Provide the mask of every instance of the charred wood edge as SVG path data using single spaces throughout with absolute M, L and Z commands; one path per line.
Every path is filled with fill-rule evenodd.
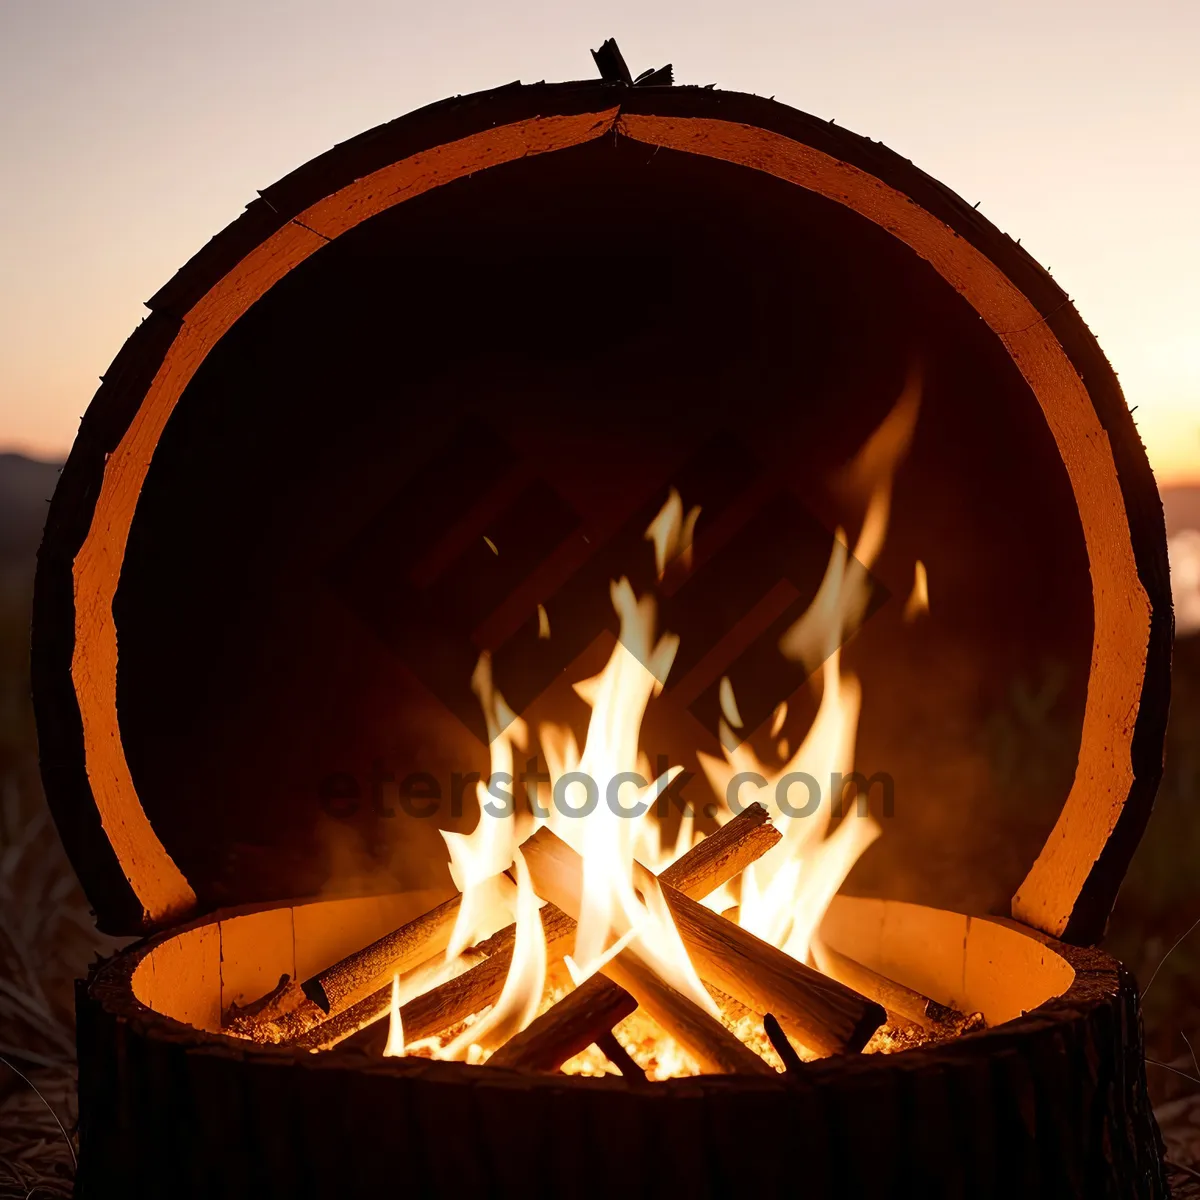
M 773 1011 L 789 1034 L 820 1055 L 859 1051 L 887 1018 L 883 1007 L 846 986 L 801 963 L 665 883 L 640 867 L 635 876 L 640 887 L 660 886 L 681 937 L 700 977 L 758 1014 Z M 538 890 L 569 911 L 582 873 L 577 854 L 545 827 L 524 843 L 523 853 Z
M 591 50 L 592 55 L 602 79 L 610 83 L 619 83 L 628 86 L 670 86 L 674 80 L 672 63 L 657 69 L 649 68 L 634 78 L 614 38 L 607 38 L 597 50 Z
M 488 958 L 461 975 L 409 1001 L 400 1011 L 407 1042 L 435 1035 L 494 1002 L 504 986 L 515 942 L 515 925 L 510 925 L 474 949 Z M 666 871 L 685 894 L 704 896 L 738 874 L 780 839 L 780 834 L 769 822 L 769 814 L 761 804 L 750 804 L 741 814 L 688 851 Z M 289 1043 L 306 1050 L 328 1049 L 358 1034 L 390 1012 L 390 989 L 387 985 L 341 1013 Z M 547 903 L 540 912 L 550 961 L 562 956 L 574 935 L 575 922 L 554 905 Z
M 461 892 L 436 907 L 301 983 L 303 994 L 329 1016 L 343 1011 L 376 990 L 395 973 L 404 973 L 447 947 L 461 905 Z
M 1128 997 L 1137 1000 L 1137 988 L 1126 967 L 1100 949 L 1074 947 L 1040 934 L 1037 939 L 1066 960 L 1076 972 L 1069 990 L 1014 1020 L 963 1035 L 958 1039 L 919 1046 L 896 1055 L 846 1055 L 806 1062 L 806 1074 L 815 1078 L 872 1072 L 899 1064 L 947 1063 L 964 1056 L 971 1059 L 989 1047 L 998 1051 L 1019 1046 L 1021 1039 L 1061 1020 L 1073 1020 L 1103 1002 Z M 189 930 L 208 924 L 216 918 L 206 916 L 174 930 L 157 933 L 105 960 L 96 960 L 82 986 L 85 998 L 126 1023 L 131 1035 L 163 1039 L 193 1050 L 217 1053 L 228 1058 L 338 1069 L 358 1060 L 358 1055 L 314 1055 L 298 1044 L 260 1045 L 222 1033 L 203 1031 L 147 1007 L 133 995 L 132 976 L 147 954 L 156 947 Z M 414 1070 L 419 1064 L 480 1076 L 479 1068 L 430 1060 L 361 1058 L 362 1066 L 388 1072 L 397 1069 Z M 217 918 L 254 911 L 254 905 L 232 910 L 221 910 Z M 581 1077 L 553 1077 L 556 1087 Z M 696 1080 L 663 1080 L 663 1087 L 676 1083 L 696 1084 Z M 1021 926 L 1021 932 L 1034 937 L 1036 932 Z M 742 1083 L 753 1086 L 759 1081 L 747 1080 Z
M 703 1102 L 770 1105 L 772 1114 L 843 1123 L 854 1138 L 863 1138 L 861 1101 L 886 1120 L 877 1135 L 896 1125 L 895 1152 L 910 1145 L 916 1088 L 927 1082 L 956 1111 L 958 1134 L 938 1143 L 936 1157 L 960 1159 L 967 1174 L 1002 1153 L 1005 1175 L 1014 1156 L 1045 1170 L 1048 1155 L 1029 1134 L 1001 1137 L 999 1104 L 1009 1105 L 1004 1063 L 1022 1063 L 1049 1106 L 1063 1095 L 1056 1073 L 1071 1072 L 1067 1119 L 1088 1142 L 1085 1161 L 1109 1182 L 1107 1190 L 1053 1192 L 1164 1200 L 1168 1195 L 1162 1163 L 1162 1144 L 1147 1096 L 1137 987 L 1127 970 L 1104 952 L 1038 939 L 1073 966 L 1076 976 L 1066 993 L 1003 1025 L 892 1055 L 845 1056 L 806 1063 L 801 1076 L 710 1077 L 665 1080 L 650 1087 L 616 1076 L 592 1078 L 481 1068 L 422 1059 L 310 1054 L 199 1031 L 145 1007 L 133 996 L 131 977 L 150 949 L 181 931 L 151 938 L 94 967 L 79 991 L 82 1174 L 135 1171 L 141 1153 L 161 1153 L 161 1130 L 150 1127 L 173 1102 L 207 1112 L 213 1129 L 200 1152 L 211 1153 L 214 1137 L 227 1137 L 239 1118 L 209 1104 L 213 1096 L 282 1088 L 297 1112 L 309 1105 L 325 1114 L 332 1090 L 360 1096 L 364 1087 L 381 1103 L 422 1104 L 423 1085 L 463 1088 L 472 1103 L 498 1105 L 498 1113 L 532 1089 L 547 1088 L 555 1111 L 563 1121 L 592 1121 L 636 1095 L 658 1115 Z M 161 1063 L 153 1080 L 145 1073 Z M 97 1184 L 95 1195 L 111 1195 Z
M 1099 344 L 1065 292 L 1031 254 L 950 189 L 884 145 L 761 97 L 716 93 L 715 111 L 701 113 L 692 88 L 674 88 L 643 95 L 633 88 L 622 102 L 622 112 L 656 116 L 707 117 L 740 122 L 789 137 L 867 172 L 920 205 L 992 261 L 1029 300 L 1082 379 L 1094 411 L 1110 441 L 1139 578 L 1152 606 L 1145 672 L 1134 723 L 1130 758 L 1134 779 L 1101 854 L 1091 868 L 1060 938 L 1071 945 L 1096 945 L 1102 938 L 1118 891 L 1147 824 L 1163 770 L 1163 751 L 1170 696 L 1170 665 L 1174 626 L 1162 505 L 1150 465 L 1119 382 Z
M 235 1002 L 230 1004 L 224 1022 L 227 1027 L 234 1025 L 240 1021 L 254 1021 L 261 1018 L 267 1019 L 281 1010 L 281 1004 L 288 995 L 292 981 L 289 974 L 283 973 L 275 987 L 260 997 L 241 1006 Z
M 598 50 L 592 50 L 591 53 L 601 77 L 605 82 L 632 85 L 633 76 L 614 38 L 608 38 L 603 42 Z
M 804 1065 L 775 1016 L 769 1012 L 763 1015 L 764 1031 L 784 1066 L 786 1074 L 800 1074 Z
M 147 302 L 152 314 L 131 335 L 109 368 L 84 417 L 52 501 L 38 561 L 34 592 L 31 678 L 45 792 L 66 848 L 105 933 L 145 933 L 148 921 L 105 836 L 87 778 L 80 709 L 71 674 L 75 616 L 72 565 L 91 524 L 107 458 L 125 435 L 189 310 L 244 257 L 312 204 L 373 171 L 430 148 L 493 127 L 541 115 L 599 113 L 612 108 L 617 90 L 621 110 L 655 116 L 707 117 L 764 129 L 815 148 L 877 178 L 924 208 L 991 260 L 1029 299 L 1080 375 L 1111 445 L 1139 574 L 1153 606 L 1146 669 L 1131 746 L 1134 781 L 1105 849 L 1081 892 L 1063 939 L 1075 944 L 1096 943 L 1102 935 L 1116 892 L 1148 819 L 1162 770 L 1173 622 L 1161 501 L 1140 438 L 1111 366 L 1066 294 L 1032 257 L 966 201 L 891 149 L 833 124 L 765 98 L 693 87 L 629 88 L 600 81 L 508 86 L 433 104 L 369 130 L 323 153 L 259 193 L 242 215 L 210 240 Z M 200 903 L 204 903 L 204 881 L 198 880 Z
M 615 1032 L 608 1030 L 598 1037 L 595 1044 L 608 1059 L 611 1064 L 616 1067 L 623 1079 L 634 1086 L 644 1085 L 650 1082 L 642 1068 L 639 1066 L 616 1036 Z
M 670 86 L 674 85 L 674 77 L 673 64 L 668 63 L 662 67 L 655 69 L 649 69 L 641 73 L 634 81 L 634 87 L 647 87 Z
M 622 988 L 611 986 L 605 977 L 594 974 L 502 1046 L 488 1060 L 489 1066 L 504 1066 L 546 1072 L 556 1071 L 569 1059 L 596 1041 L 637 1008 L 637 1001 Z
M 915 1024 L 928 1031 L 948 1035 L 958 1034 L 968 1020 L 967 1015 L 931 999 L 869 968 L 820 941 L 814 940 L 813 954 L 819 968 L 828 976 L 838 980 L 882 1005 L 889 1015 L 901 1021 Z

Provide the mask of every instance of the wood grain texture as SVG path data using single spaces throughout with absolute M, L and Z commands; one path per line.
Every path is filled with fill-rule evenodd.
M 840 981 L 883 1006 L 890 1018 L 911 1022 L 929 1031 L 944 1029 L 948 1032 L 953 1029 L 953 1021 L 964 1016 L 914 990 L 872 970 L 814 939 L 812 949 L 814 958 L 823 973 Z
M 416 997 L 401 1007 L 401 1018 L 407 1041 L 414 1041 L 433 1036 L 492 1004 L 500 995 L 511 963 L 515 942 L 513 927 L 507 927 L 472 951 L 483 956 L 482 961 L 461 974 Z M 300 1049 L 328 1049 L 366 1030 L 389 1014 L 391 985 L 382 988 L 290 1043 Z M 575 922 L 553 905 L 547 904 L 540 910 L 549 961 L 555 961 L 568 952 L 575 934 Z
M 735 999 L 760 1016 L 772 1012 L 787 1034 L 818 1055 L 859 1052 L 887 1017 L 882 1006 L 841 982 L 811 968 L 666 885 L 662 890 L 680 935 L 701 978 Z
M 557 1071 L 566 1061 L 596 1041 L 637 1008 L 637 1001 L 622 988 L 612 986 L 604 976 L 594 975 L 564 997 L 496 1051 L 488 1061 L 489 1065 L 547 1072 Z
M 640 1008 L 691 1055 L 705 1074 L 755 1074 L 772 1069 L 713 1016 L 673 986 L 629 946 L 604 963 L 603 973 L 616 985 L 635 996 Z M 577 855 L 544 826 L 521 847 L 536 891 L 577 921 L 581 908 L 582 872 Z
M 723 883 L 736 877 L 749 865 L 758 859 L 780 840 L 780 832 L 770 823 L 768 811 L 757 802 L 747 806 L 743 812 L 693 847 L 684 855 L 664 869 L 659 877 L 662 881 L 693 900 L 701 899 L 714 891 Z
M 435 908 L 304 981 L 303 993 L 329 1015 L 345 1010 L 389 983 L 393 973 L 403 974 L 446 949 L 461 906 L 461 895 L 456 895 Z

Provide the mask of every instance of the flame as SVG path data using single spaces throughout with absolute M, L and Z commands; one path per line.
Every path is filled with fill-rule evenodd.
M 524 750 L 527 736 L 526 724 L 514 716 L 492 683 L 490 656 L 485 653 L 479 659 L 472 680 L 472 688 L 481 701 L 490 742 L 491 774 L 487 784 L 481 781 L 476 785 L 480 810 L 478 824 L 470 835 L 441 830 L 451 856 L 450 875 L 463 897 L 446 953 L 447 962 L 457 959 L 464 950 L 497 929 L 496 911 L 507 906 L 512 887 L 502 873 L 508 869 L 518 842 L 515 803 L 497 806 L 497 795 L 489 790 L 493 778 L 503 775 L 512 780 L 514 772 L 514 745 Z
M 843 472 L 839 487 L 860 502 L 866 498 L 866 511 L 853 553 L 849 552 L 842 529 L 838 529 L 826 574 L 810 609 L 784 634 L 779 645 L 782 653 L 791 660 L 804 663 L 810 670 L 827 661 L 860 624 L 870 597 L 867 574 L 882 549 L 890 514 L 893 477 L 912 440 L 922 390 L 919 376 L 914 369 L 894 407 Z
M 735 772 L 753 772 L 767 781 L 754 796 L 746 786 L 741 792 L 744 803 L 756 798 L 766 806 L 782 836 L 776 846 L 743 873 L 739 922 L 760 937 L 791 952 L 788 942 L 796 912 L 828 890 L 823 887 L 812 893 L 810 881 L 824 873 L 816 865 L 825 854 L 856 848 L 848 839 L 823 841 L 832 813 L 831 804 L 821 802 L 810 816 L 793 816 L 779 805 L 780 783 L 788 774 L 803 773 L 818 781 L 828 781 L 836 770 L 849 770 L 853 762 L 855 734 L 861 698 L 857 679 L 840 673 L 840 650 L 835 649 L 823 666 L 823 692 L 816 716 L 800 747 L 782 767 L 772 768 L 760 761 L 748 742 L 726 751 L 725 762 L 701 753 L 700 762 L 716 793 L 725 798 Z M 792 812 L 805 810 L 809 795 L 787 799 Z M 855 819 L 850 823 L 879 830 L 869 818 Z M 853 859 L 843 865 L 842 878 L 852 864 Z
M 731 681 L 728 676 L 723 676 L 720 681 L 719 690 L 719 706 L 724 717 L 730 726 L 739 729 L 744 725 L 738 709 Z
M 772 723 L 769 736 L 773 738 L 777 737 L 782 729 L 787 718 L 788 710 L 788 705 L 786 700 L 780 703 L 774 711 L 772 718 Z
M 539 910 L 541 902 L 536 896 L 524 858 L 518 849 L 513 851 L 517 882 L 516 929 L 512 961 L 501 994 L 487 1015 L 466 1029 L 440 1053 L 439 1057 L 451 1060 L 468 1058 L 473 1047 L 488 1050 L 503 1043 L 526 1027 L 536 1015 L 545 989 L 547 965 L 547 950 Z
M 405 1053 L 405 1043 L 401 1013 L 401 1000 L 400 977 L 398 972 L 393 975 L 390 1004 L 388 1037 L 383 1053 L 384 1057 L 403 1057 Z
M 655 799 L 681 769 L 673 766 L 656 781 L 648 781 L 638 743 L 641 725 L 649 701 L 661 690 L 677 650 L 678 639 L 672 635 L 655 637 L 656 607 L 653 596 L 637 597 L 626 577 L 611 586 L 611 600 L 620 620 L 620 636 L 601 674 L 575 686 L 575 691 L 592 709 L 582 754 L 569 730 L 547 723 L 539 730 L 556 801 L 550 806 L 549 827 L 581 856 L 583 871 L 581 905 L 573 957 L 581 980 L 605 962 L 611 941 L 634 933 L 630 945 L 665 980 L 715 1016 L 716 1007 L 689 960 L 660 891 L 653 883 L 640 893 L 634 886 L 635 851 Z M 673 492 L 666 509 L 683 510 L 677 493 Z M 624 812 L 607 802 L 611 792 Z
M 684 516 L 682 500 L 677 490 L 671 487 L 667 501 L 645 531 L 645 536 L 654 546 L 658 579 L 662 579 L 668 566 L 678 558 L 686 569 L 691 567 L 695 526 L 701 511 L 700 506 L 695 506 Z
M 820 664 L 822 688 L 818 712 L 806 736 L 790 759 L 786 739 L 779 742 L 780 757 L 788 759 L 780 769 L 762 763 L 747 741 L 739 744 L 723 721 L 721 731 L 724 760 L 700 753 L 702 767 L 719 797 L 727 797 L 734 774 L 749 771 L 766 780 L 755 796 L 742 792 L 744 802 L 756 798 L 769 809 L 782 836 L 776 846 L 742 874 L 738 923 L 801 961 L 808 959 L 813 935 L 828 905 L 856 860 L 882 831 L 870 816 L 849 815 L 828 837 L 835 798 L 819 797 L 813 812 L 811 792 L 781 807 L 781 788 L 789 775 L 810 777 L 821 788 L 838 772 L 852 771 L 861 692 L 857 679 L 841 672 L 841 646 L 861 622 L 870 598 L 868 571 L 882 550 L 890 511 L 892 484 L 896 470 L 911 441 L 920 399 L 920 380 L 913 374 L 892 411 L 860 451 L 842 478 L 860 500 L 866 497 L 866 512 L 852 553 L 841 530 L 837 532 L 825 575 L 810 608 L 781 636 L 780 651 L 786 657 L 812 668 Z M 771 724 L 772 738 L 781 730 L 787 714 L 777 709 Z
M 929 612 L 928 581 L 926 567 L 920 559 L 915 563 L 913 588 L 906 603 L 903 616 L 906 622 L 913 622 L 920 614 Z
M 481 815 L 471 834 L 444 832 L 462 902 L 449 947 L 433 972 L 448 977 L 463 966 L 464 952 L 496 927 L 496 912 L 509 907 L 516 917 L 512 962 L 497 1003 L 472 1018 L 435 1056 L 476 1062 L 525 1027 L 562 989 L 547 990 L 547 951 L 538 898 L 519 846 L 521 835 L 547 823 L 581 858 L 580 906 L 573 951 L 564 962 L 575 987 L 621 952 L 636 954 L 666 982 L 715 1017 L 721 1014 L 689 958 L 656 877 L 638 869 L 639 862 L 657 874 L 700 840 L 694 812 L 683 812 L 675 837 L 666 845 L 653 806 L 682 768 L 674 765 L 654 778 L 639 736 L 648 706 L 661 691 L 676 656 L 678 637 L 658 633 L 655 597 L 638 595 L 624 576 L 609 587 L 620 628 L 618 639 L 601 673 L 573 685 L 591 711 L 582 748 L 570 726 L 543 720 L 537 733 L 550 781 L 549 797 L 531 789 L 533 817 L 518 820 L 513 796 L 497 810 L 493 780 L 514 775 L 514 747 L 525 749 L 528 732 L 493 685 L 490 657 L 482 654 L 471 682 L 485 716 L 491 747 L 491 778 L 477 787 Z M 895 472 L 911 441 L 920 399 L 920 380 L 913 374 L 891 412 L 842 475 L 841 484 L 864 513 L 853 549 L 839 528 L 825 574 L 810 608 L 780 637 L 779 653 L 819 674 L 821 692 L 816 715 L 793 754 L 784 732 L 789 704 L 781 702 L 766 723 L 777 760 L 770 767 L 733 730 L 744 726 L 729 677 L 719 682 L 721 757 L 698 755 L 716 795 L 726 801 L 734 774 L 751 771 L 766 781 L 755 794 L 746 786 L 737 798 L 764 802 L 782 836 L 769 852 L 703 902 L 720 913 L 734 909 L 741 925 L 803 962 L 811 958 L 819 921 L 856 860 L 881 832 L 870 816 L 850 814 L 834 825 L 832 797 L 797 811 L 810 798 L 780 790 L 791 775 L 823 782 L 852 770 L 862 691 L 856 678 L 841 671 L 841 648 L 862 622 L 870 599 L 869 569 L 879 557 L 887 530 Z M 686 511 L 675 488 L 647 530 L 660 581 L 675 562 L 690 566 L 699 507 Z M 622 1038 L 654 1078 L 696 1072 L 696 1064 L 668 1038 L 645 1039 L 628 1031 Z M 388 1054 L 406 1054 L 400 1010 L 405 992 L 421 987 L 416 971 L 393 981 Z M 539 637 L 550 636 L 545 608 L 538 604 Z M 924 566 L 917 563 L 917 582 L 927 607 Z M 721 823 L 735 815 L 725 802 L 715 814 Z M 596 1070 L 594 1055 L 579 1057 L 580 1069 Z
M 389 1010 L 389 1032 L 384 1054 L 387 1058 L 405 1056 L 411 1047 L 406 1046 L 401 1013 L 402 1006 L 412 999 L 448 981 L 468 969 L 478 961 L 480 956 L 462 955 L 452 961 L 436 957 L 403 974 L 393 974 Z

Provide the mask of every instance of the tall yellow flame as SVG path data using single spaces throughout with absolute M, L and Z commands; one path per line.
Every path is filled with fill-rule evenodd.
M 508 906 L 512 888 L 503 873 L 508 869 L 517 845 L 516 804 L 496 805 L 496 796 L 489 792 L 490 781 L 476 784 L 480 819 L 471 834 L 441 831 L 450 853 L 452 879 L 462 894 L 462 901 L 446 954 L 447 962 L 456 959 L 468 947 L 494 931 L 503 922 L 496 919 L 496 914 Z M 479 659 L 471 684 L 481 703 L 490 737 L 491 776 L 513 778 L 514 746 L 524 749 L 527 736 L 525 723 L 513 715 L 492 682 L 490 656 L 485 653 Z
M 712 1013 L 716 1007 L 693 969 L 661 894 L 653 885 L 641 894 L 634 886 L 634 863 L 641 829 L 648 824 L 653 802 L 681 768 L 673 767 L 653 783 L 647 778 L 639 745 L 640 726 L 651 698 L 660 692 L 679 645 L 676 636 L 655 636 L 656 608 L 653 596 L 638 597 L 625 577 L 611 586 L 611 600 L 620 620 L 620 636 L 602 673 L 575 688 L 592 710 L 582 754 L 568 730 L 548 723 L 539 730 L 555 795 L 562 800 L 550 806 L 549 826 L 578 853 L 583 861 L 582 894 L 574 957 L 581 979 L 601 965 L 613 939 L 633 934 L 632 946 L 665 980 Z
M 440 1057 L 453 1060 L 467 1057 L 474 1045 L 486 1050 L 502 1044 L 527 1026 L 536 1015 L 545 989 L 547 962 L 546 945 L 539 910 L 540 902 L 534 891 L 526 862 L 519 850 L 514 850 L 514 864 L 517 881 L 516 928 L 512 961 L 501 994 L 490 1010 L 483 1018 L 467 1028 L 441 1052 Z
M 835 801 L 840 805 L 842 797 L 820 796 L 814 809 L 804 776 L 824 788 L 836 775 L 852 772 L 862 691 L 856 678 L 841 672 L 841 646 L 861 622 L 870 598 L 868 572 L 882 549 L 887 528 L 894 475 L 911 442 L 920 401 L 920 380 L 914 371 L 892 411 L 843 474 L 843 482 L 867 507 L 852 553 L 841 530 L 837 532 L 825 576 L 809 609 L 781 636 L 780 651 L 787 658 L 821 670 L 822 692 L 816 717 L 796 752 L 779 768 L 762 763 L 748 742 L 739 744 L 724 721 L 721 730 L 724 760 L 700 754 L 701 765 L 718 796 L 727 798 L 735 775 L 746 772 L 766 780 L 754 794 L 745 789 L 739 799 L 764 802 L 782 835 L 781 842 L 743 873 L 738 919 L 743 926 L 802 961 L 808 958 L 813 936 L 828 905 L 856 860 L 882 831 L 870 816 L 848 815 L 828 837 Z M 778 735 L 786 720 L 786 707 L 772 715 L 771 737 Z M 789 783 L 801 790 L 794 799 L 787 793 Z
M 461 968 L 465 950 L 497 927 L 497 912 L 513 911 L 516 926 L 512 964 L 497 1002 L 440 1051 L 440 1057 L 475 1060 L 525 1027 L 537 1014 L 546 987 L 547 953 L 537 898 L 519 844 L 519 828 L 546 822 L 582 859 L 581 901 L 574 950 L 566 965 L 577 984 L 627 947 L 674 987 L 714 1016 L 718 1009 L 688 958 L 657 880 L 636 872 L 636 861 L 660 870 L 698 841 L 694 813 L 683 814 L 674 842 L 666 847 L 652 806 L 681 768 L 674 765 L 654 780 L 639 740 L 646 709 L 661 690 L 679 647 L 677 636 L 657 633 L 655 598 L 636 595 L 627 578 L 612 582 L 609 595 L 620 622 L 620 635 L 602 672 L 573 686 L 591 711 L 582 751 L 570 727 L 547 720 L 538 730 L 551 784 L 549 805 L 519 826 L 513 802 L 495 811 L 491 781 L 514 773 L 514 747 L 525 749 L 528 732 L 494 687 L 489 656 L 481 656 L 471 683 L 484 711 L 491 746 L 491 780 L 478 784 L 479 820 L 471 834 L 445 832 L 453 878 L 464 896 L 449 947 L 436 972 L 447 978 Z M 780 654 L 820 672 L 821 694 L 816 716 L 794 753 L 788 752 L 786 701 L 770 717 L 770 736 L 783 763 L 766 764 L 732 732 L 743 724 L 730 680 L 720 680 L 722 758 L 699 755 L 716 795 L 726 799 L 735 774 L 750 772 L 766 781 L 755 794 L 738 798 L 765 802 L 782 837 L 740 880 L 739 922 L 798 959 L 808 960 L 823 913 L 853 864 L 881 831 L 868 816 L 846 816 L 833 829 L 831 796 L 802 816 L 793 807 L 803 796 L 782 804 L 789 775 L 823 781 L 852 770 L 861 693 L 857 679 L 841 672 L 841 646 L 863 620 L 870 596 L 868 571 L 881 551 L 888 523 L 894 474 L 910 443 L 920 399 L 920 382 L 914 374 L 891 412 L 843 474 L 843 482 L 865 512 L 852 552 L 840 529 L 821 585 L 809 609 L 779 640 Z M 690 565 L 698 508 L 686 511 L 675 489 L 647 530 L 660 580 L 675 561 Z M 400 1007 L 415 978 L 394 979 L 388 1054 L 405 1053 Z M 737 897 L 728 885 L 705 901 L 721 912 Z M 539 605 L 539 635 L 550 634 L 544 607 Z

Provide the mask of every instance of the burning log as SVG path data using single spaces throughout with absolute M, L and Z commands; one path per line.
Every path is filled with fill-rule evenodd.
M 601 1037 L 637 1008 L 637 1001 L 626 991 L 602 976 L 596 975 L 588 979 L 505 1044 L 488 1060 L 491 1065 L 521 1068 L 546 1072 L 556 1071 L 565 1062 Z
M 746 1046 L 719 1021 L 665 981 L 633 951 L 627 948 L 606 962 L 602 970 L 610 980 L 633 995 L 642 1009 L 695 1059 L 704 1074 L 774 1074 L 772 1067 Z
M 823 1055 L 861 1050 L 872 1034 L 887 1018 L 882 1006 L 797 961 L 640 868 L 634 876 L 641 887 L 660 886 L 686 948 L 701 977 L 757 1013 L 774 1012 L 789 1034 L 816 1052 Z M 569 913 L 578 910 L 583 867 L 577 853 L 544 827 L 525 843 L 523 852 L 540 894 L 549 896 Z M 606 967 L 604 972 L 623 986 L 629 986 Z
M 244 1009 L 232 1005 L 225 1019 L 227 1029 L 262 1043 L 297 1043 L 330 1018 L 357 1010 L 360 1003 L 366 1004 L 365 1012 L 372 1012 L 377 995 L 390 995 L 390 979 L 397 974 L 404 975 L 427 963 L 446 948 L 461 902 L 461 895 L 457 895 L 300 984 L 284 977 L 273 991 Z M 350 1017 L 342 1026 L 351 1026 L 357 1017 Z
M 417 996 L 401 1007 L 401 1018 L 406 1039 L 410 1043 L 432 1036 L 462 1021 L 491 1004 L 499 997 L 510 967 L 514 945 L 514 926 L 509 926 L 465 953 L 467 957 L 480 960 L 461 974 Z M 299 1048 L 313 1050 L 328 1049 L 363 1031 L 390 1014 L 390 983 L 338 1015 L 309 1029 L 289 1043 Z M 574 937 L 575 922 L 554 906 L 547 903 L 540 912 L 549 959 L 560 958 Z
M 436 1034 L 496 1001 L 508 972 L 515 940 L 515 925 L 509 925 L 474 949 L 487 958 L 464 973 L 403 1005 L 401 1015 L 406 1037 L 411 1042 Z M 781 834 L 769 823 L 767 810 L 757 803 L 750 805 L 737 817 L 683 855 L 663 873 L 680 892 L 699 899 L 731 879 L 778 842 Z M 390 983 L 325 1022 L 311 1020 L 288 1041 L 301 1048 L 326 1049 L 352 1036 L 389 1014 Z M 549 961 L 561 957 L 574 934 L 576 922 L 550 903 L 541 912 Z
M 601 970 L 613 982 L 633 995 L 641 1008 L 694 1058 L 704 1073 L 768 1073 L 772 1069 L 707 1012 L 664 980 L 628 947 L 606 962 Z M 523 852 L 537 891 L 577 919 L 581 906 L 582 867 L 577 854 L 545 827 L 524 843 Z
M 914 1024 L 932 1033 L 947 1036 L 955 1036 L 974 1023 L 972 1018 L 876 972 L 814 938 L 812 946 L 813 956 L 823 973 L 879 1002 L 893 1019 Z
M 746 930 L 668 886 L 661 887 L 677 927 L 700 976 L 760 1015 L 771 1011 L 788 1034 L 819 1055 L 859 1052 L 887 1017 L 883 1007 L 847 985 L 816 971 Z
M 714 891 L 768 851 L 780 840 L 780 832 L 770 823 L 768 811 L 758 802 L 747 806 L 738 816 L 701 841 L 661 873 L 660 880 L 693 899 L 698 900 Z
M 329 1015 L 341 1012 L 378 990 L 397 973 L 403 974 L 443 951 L 448 944 L 462 901 L 461 893 L 307 980 L 301 985 L 304 995 Z

